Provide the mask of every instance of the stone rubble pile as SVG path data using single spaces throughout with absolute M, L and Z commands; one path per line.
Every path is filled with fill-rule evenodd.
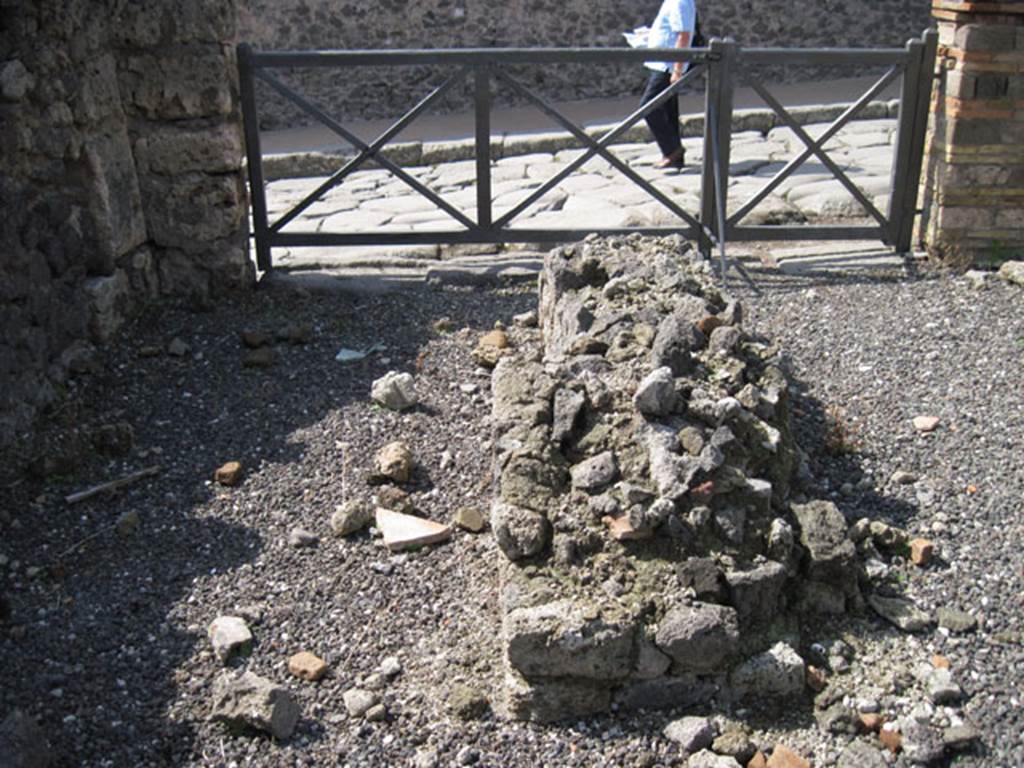
M 790 483 L 800 457 L 791 432 L 787 383 L 777 348 L 742 332 L 742 307 L 716 289 L 710 271 L 680 238 L 592 238 L 549 254 L 540 281 L 539 322 L 544 354 L 504 354 L 493 376 L 496 484 L 490 523 L 503 554 L 503 627 L 508 666 L 503 706 L 512 717 L 550 720 L 620 707 L 679 705 L 740 696 L 787 697 L 803 692 L 805 665 L 797 650 L 796 611 L 842 612 L 863 604 L 858 587 L 859 559 L 842 514 L 829 501 L 790 505 Z

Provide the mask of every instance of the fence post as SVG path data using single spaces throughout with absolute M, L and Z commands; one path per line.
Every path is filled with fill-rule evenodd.
M 251 46 L 242 42 L 237 48 L 240 91 L 249 183 L 250 199 L 255 239 L 255 246 L 257 266 L 259 270 L 266 272 L 272 269 L 271 249 L 268 242 L 269 230 L 262 164 Z
M 474 68 L 475 92 L 475 142 L 478 226 L 482 228 L 490 228 L 492 224 L 490 152 L 491 139 L 490 118 L 491 99 L 490 86 L 490 65 L 484 64 Z
M 726 233 L 719 231 L 716 208 L 716 194 L 721 190 L 723 210 L 727 210 L 727 199 L 734 81 L 733 68 L 738 46 L 733 40 L 728 38 L 724 40 L 715 38 L 710 43 L 704 127 L 704 149 L 701 191 L 701 223 L 704 230 L 700 236 L 699 249 L 706 259 L 711 255 L 712 243 L 705 232 L 709 231 L 720 241 Z M 714 153 L 716 145 L 719 153 L 718 178 L 716 172 Z
M 925 147 L 932 87 L 934 82 L 935 63 L 938 41 L 938 33 L 934 30 L 928 30 L 924 34 L 919 47 L 919 60 L 918 86 L 915 93 L 915 103 L 910 106 L 914 114 L 914 121 L 908 148 L 908 163 L 902 211 L 900 217 L 900 225 L 894 245 L 899 253 L 908 253 L 912 246 L 914 225 Z

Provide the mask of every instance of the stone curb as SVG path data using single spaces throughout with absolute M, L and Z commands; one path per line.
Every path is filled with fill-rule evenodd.
M 327 176 L 337 171 L 340 163 L 355 156 L 352 152 L 301 152 L 272 155 L 263 158 L 264 177 L 267 182 L 284 179 Z M 454 141 L 430 142 L 407 142 L 390 145 L 382 154 L 400 166 L 426 166 L 475 158 L 473 139 Z M 491 157 L 496 160 L 508 157 L 543 152 L 553 153 L 565 149 L 580 148 L 579 142 L 566 131 L 496 137 L 491 140 Z M 773 128 L 785 126 L 780 117 L 769 109 L 734 110 L 732 125 L 733 132 L 756 131 L 766 134 Z M 833 121 L 850 107 L 850 103 L 793 107 L 788 110 L 797 124 L 803 125 Z M 868 102 L 854 119 L 858 120 L 894 118 L 898 115 L 899 100 Z M 681 117 L 681 131 L 684 138 L 702 137 L 704 129 L 704 114 L 695 114 Z M 650 139 L 646 125 L 637 125 L 624 132 L 615 144 L 646 142 Z M 586 131 L 593 138 L 601 137 L 611 125 L 589 127 Z M 372 161 L 367 161 L 363 168 L 380 167 Z

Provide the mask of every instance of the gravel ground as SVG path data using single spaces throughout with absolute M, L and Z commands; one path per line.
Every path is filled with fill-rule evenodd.
M 681 752 L 659 734 L 674 712 L 611 715 L 554 727 L 501 723 L 491 716 L 465 722 L 450 712 L 449 693 L 462 682 L 489 694 L 497 684 L 497 549 L 490 535 L 458 532 L 448 544 L 394 556 L 366 531 L 346 540 L 333 537 L 326 521 L 339 502 L 375 493 L 364 481 L 376 449 L 396 438 L 408 442 L 419 466 L 409 487 L 420 515 L 447 521 L 458 506 L 487 507 L 489 490 L 488 381 L 469 356 L 480 333 L 536 304 L 529 288 L 484 290 L 444 288 L 371 296 L 264 291 L 203 311 L 172 307 L 142 319 L 101 355 L 101 371 L 76 379 L 32 446 L 0 463 L 0 582 L 12 612 L 0 625 L 0 716 L 17 705 L 39 718 L 64 766 L 205 765 L 431 765 L 518 765 L 645 766 L 683 764 Z M 850 671 L 834 681 L 853 696 L 874 696 L 890 714 L 904 714 L 922 702 L 906 672 L 938 651 L 948 657 L 969 698 L 962 707 L 936 708 L 935 723 L 966 717 L 982 730 L 983 744 L 956 759 L 956 766 L 1023 765 L 1024 559 L 1020 555 L 1024 477 L 1024 329 L 1020 290 L 995 281 L 979 292 L 961 278 L 878 271 L 849 276 L 791 277 L 756 270 L 764 294 L 755 298 L 744 288 L 748 330 L 772 336 L 788 350 L 797 387 L 797 429 L 815 475 L 809 496 L 832 497 L 851 520 L 869 514 L 936 541 L 940 557 L 925 569 L 893 564 L 894 575 L 925 610 L 954 606 L 978 617 L 976 633 L 903 635 L 869 614 L 807 628 L 811 639 L 844 638 L 857 652 Z M 286 743 L 231 735 L 207 720 L 212 682 L 222 667 L 213 654 L 205 630 L 217 615 L 235 612 L 250 616 L 255 642 L 251 658 L 236 662 L 289 687 L 303 710 L 295 736 Z M 726 713 L 754 728 L 754 742 L 767 746 L 781 740 L 824 765 L 833 765 L 846 740 L 816 728 L 810 699 L 782 715 L 747 711 Z M 387 656 L 398 656 L 403 671 L 380 692 L 389 717 L 375 724 L 346 716 L 341 694 L 373 673 Z M 276 343 L 277 363 L 268 369 L 244 369 L 241 330 L 284 331 L 296 322 L 313 328 L 307 344 Z M 422 404 L 401 416 L 371 405 L 371 381 L 391 369 L 414 372 Z M 154 464 L 161 472 L 114 494 L 67 505 L 64 495 Z M 287 674 L 288 656 L 309 649 L 331 663 L 327 679 L 309 684 Z M 246 475 L 236 488 L 213 485 L 212 472 L 229 459 L 244 462 Z M 379 339 L 388 348 L 352 365 L 334 362 L 339 346 L 362 348 Z M 47 478 L 23 477 L 14 470 L 34 450 L 52 458 Z M 296 550 L 287 539 L 297 525 L 320 534 L 319 546 Z M 910 420 L 925 413 L 942 419 L 936 432 L 919 436 Z M 131 424 L 133 447 L 110 457 L 118 427 Z M 177 336 L 191 347 L 183 358 L 159 353 Z M 104 424 L 108 452 L 83 448 Z M 918 475 L 916 484 L 892 484 L 897 469 Z M 452 332 L 434 330 L 441 318 L 451 318 Z

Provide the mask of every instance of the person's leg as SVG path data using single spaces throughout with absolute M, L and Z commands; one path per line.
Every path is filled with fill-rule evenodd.
M 675 157 L 681 155 L 681 146 L 679 132 L 679 118 L 678 97 L 672 97 L 660 106 L 652 110 L 645 115 L 645 120 L 661 151 L 664 158 Z M 647 79 L 640 104 L 644 104 L 654 98 L 670 84 L 670 76 L 668 72 L 653 71 Z

